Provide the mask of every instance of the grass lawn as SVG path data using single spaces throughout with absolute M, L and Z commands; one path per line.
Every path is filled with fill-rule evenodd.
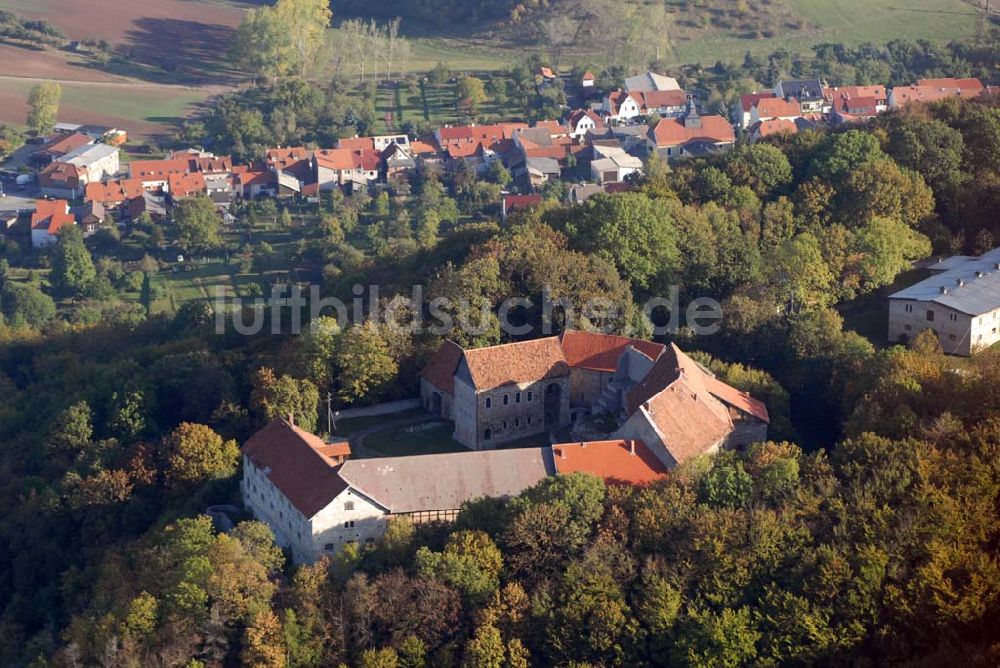
M 204 102 L 208 94 L 202 89 L 189 89 L 178 87 L 162 87 L 147 85 L 132 87 L 113 84 L 89 83 L 62 83 L 62 94 L 60 118 L 83 122 L 93 122 L 120 126 L 135 135 L 146 136 L 167 132 L 181 119 L 188 116 L 197 104 Z M 18 100 L 27 98 L 29 91 L 35 82 L 28 80 L 23 81 L 5 80 L 2 85 L 4 95 Z M 13 105 L 5 110 L 0 109 L 0 121 L 23 122 L 23 112 Z
M 452 423 L 430 423 L 387 430 L 369 436 L 365 441 L 365 447 L 382 456 L 405 456 L 425 454 L 432 454 L 467 451 L 465 447 L 452 438 L 454 427 Z
M 925 39 L 943 43 L 954 39 L 967 38 L 976 34 L 976 10 L 961 0 L 914 0 L 904 3 L 893 0 L 785 0 L 785 4 L 797 14 L 816 26 L 816 30 L 787 33 L 768 39 L 746 39 L 724 34 L 709 34 L 700 39 L 678 42 L 674 59 L 678 63 L 713 63 L 719 60 L 740 61 L 747 50 L 757 55 L 766 55 L 783 48 L 795 53 L 809 53 L 813 45 L 824 43 L 841 43 L 853 46 L 868 42 L 879 45 L 894 39 Z
M 336 421 L 335 437 L 348 438 L 355 433 L 363 429 L 383 423 L 389 420 L 417 417 L 427 413 L 421 408 L 414 408 L 390 415 L 374 416 L 351 418 Z

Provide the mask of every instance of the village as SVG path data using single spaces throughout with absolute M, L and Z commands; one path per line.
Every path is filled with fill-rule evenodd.
M 773 90 L 744 93 L 730 117 L 702 114 L 698 95 L 686 92 L 670 77 L 651 72 L 626 79 L 625 88 L 602 93 L 599 102 L 568 112 L 562 120 L 440 127 L 429 136 L 411 137 L 404 134 L 343 138 L 330 148 L 275 147 L 250 164 L 235 164 L 234 159 L 197 148 L 173 151 L 162 159 L 136 159 L 123 163 L 116 148 L 127 140 L 127 129 L 59 123 L 51 136 L 36 138 L 3 167 L 4 187 L 14 206 L 0 199 L 3 230 L 12 229 L 19 215 L 30 215 L 31 243 L 37 249 L 53 242 L 62 226 L 75 223 L 91 235 L 109 219 L 124 226 L 146 214 L 154 221 L 163 222 L 181 199 L 200 194 L 208 196 L 223 216 L 236 199 L 295 198 L 318 204 L 321 193 L 333 190 L 408 193 L 407 177 L 424 165 L 452 166 L 461 163 L 481 177 L 497 162 L 511 174 L 513 187 L 501 199 L 501 215 L 542 201 L 539 192 L 550 179 L 567 182 L 569 202 L 580 203 L 596 193 L 627 190 L 652 155 L 668 163 L 728 151 L 739 141 L 756 142 L 771 136 L 812 128 L 865 122 L 890 109 L 951 98 L 971 99 L 990 91 L 977 79 L 925 79 L 906 87 L 862 86 L 828 87 L 819 79 L 779 81 Z M 544 66 L 539 74 L 541 88 L 558 76 Z M 587 71 L 579 84 L 584 91 L 594 86 L 594 75 Z

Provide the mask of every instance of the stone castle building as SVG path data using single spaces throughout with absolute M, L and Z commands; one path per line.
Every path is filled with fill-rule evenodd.
M 421 399 L 427 409 L 455 422 L 454 438 L 473 450 L 488 449 L 538 434 L 551 434 L 578 421 L 584 415 L 606 415 L 620 425 L 610 437 L 643 441 L 670 468 L 692 454 L 713 451 L 724 445 L 738 447 L 766 439 L 768 416 L 765 404 L 720 381 L 675 346 L 624 337 L 569 330 L 560 336 L 476 349 L 465 350 L 453 342 L 445 340 L 426 365 L 421 378 Z

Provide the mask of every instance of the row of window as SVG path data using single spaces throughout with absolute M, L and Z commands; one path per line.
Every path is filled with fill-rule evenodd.
M 928 309 L 926 312 L 926 320 L 932 323 L 935 319 L 935 311 Z M 956 323 L 958 319 L 958 315 L 954 313 L 949 313 L 949 320 Z M 905 304 L 905 312 L 912 313 L 913 311 L 913 304 Z
M 504 393 L 502 396 L 502 403 L 504 406 L 509 405 L 511 397 L 509 393 Z M 522 392 L 519 391 L 514 393 L 514 404 L 520 404 L 522 400 Z M 533 402 L 533 391 L 530 390 L 526 392 L 526 402 Z M 485 402 L 485 408 L 492 408 L 492 397 L 486 397 Z
M 484 431 L 484 440 L 491 440 L 493 433 L 492 428 L 486 428 Z M 509 420 L 503 420 L 498 430 L 499 431 L 507 430 L 509 427 Z M 520 416 L 513 419 L 514 428 L 519 428 L 522 423 Z M 525 425 L 532 425 L 532 418 L 530 415 L 525 417 Z

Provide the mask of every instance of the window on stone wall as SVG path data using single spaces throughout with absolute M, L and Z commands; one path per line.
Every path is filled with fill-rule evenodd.
M 351 521 L 346 521 L 344 524 L 344 528 L 352 528 L 355 526 L 355 522 L 353 520 Z
M 332 551 L 335 549 L 335 545 L 332 543 L 329 543 L 325 544 L 324 549 L 326 551 Z
M 509 395 L 505 393 L 503 396 L 503 405 L 508 405 L 509 403 Z
M 908 312 L 912 312 L 913 310 L 913 305 L 911 304 L 906 304 L 905 307 L 905 311 Z
M 490 397 L 487 397 L 485 400 L 485 407 L 487 408 L 491 408 L 491 406 L 492 402 Z
M 484 440 L 491 440 L 492 434 L 492 433 L 491 429 L 487 428 L 484 432 Z
M 502 423 L 502 429 L 506 430 L 508 427 L 508 423 L 505 419 Z
M 527 424 L 530 425 L 532 420 L 531 416 L 529 414 L 526 419 Z
M 928 321 L 934 322 L 934 317 L 935 315 L 933 310 L 927 310 L 926 315 L 927 322 Z
M 354 509 L 354 503 L 353 501 L 349 501 L 344 503 L 344 510 L 347 511 L 353 511 Z
M 521 403 L 521 392 L 516 392 L 515 395 L 515 403 Z
M 527 401 L 530 402 L 533 400 L 533 393 L 532 391 L 528 391 L 527 394 Z
M 516 428 L 520 426 L 520 418 L 515 418 L 514 424 Z
M 957 314 L 951 313 L 953 314 L 949 314 L 950 320 L 952 321 L 956 321 L 959 319 L 958 318 Z

